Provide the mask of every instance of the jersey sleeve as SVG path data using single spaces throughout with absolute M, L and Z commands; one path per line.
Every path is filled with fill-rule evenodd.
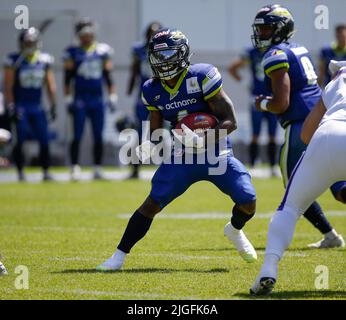
M 319 57 L 320 59 L 321 60 L 327 63 L 330 60 L 328 56 L 328 49 L 327 47 L 323 47 L 320 51 Z
M 47 69 L 51 68 L 54 64 L 55 60 L 53 56 L 47 53 L 42 53 L 40 57 L 41 61 L 45 63 L 46 69 Z
M 71 61 L 73 60 L 73 51 L 71 47 L 68 48 L 67 47 L 63 53 L 62 59 L 64 61 L 62 62 Z
M 289 69 L 289 63 L 287 54 L 282 50 L 278 49 L 273 49 L 275 50 L 271 50 L 267 53 L 265 55 L 263 59 L 262 64 L 265 74 L 268 76 L 272 71 L 284 68 Z
M 150 89 L 150 79 L 143 84 L 141 96 L 142 101 L 147 110 L 152 111 L 160 111 L 159 108 L 152 103 L 151 95 L 150 94 L 151 90 Z
M 207 100 L 211 98 L 217 94 L 221 89 L 223 84 L 221 75 L 217 68 L 211 65 L 206 70 L 206 71 L 203 75 L 202 85 L 202 89 L 204 100 Z

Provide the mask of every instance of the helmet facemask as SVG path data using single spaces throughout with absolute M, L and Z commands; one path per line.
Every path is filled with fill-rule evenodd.
M 153 71 L 154 77 L 158 78 L 162 80 L 170 80 L 180 74 L 185 69 L 189 66 L 190 62 L 190 56 L 188 44 L 184 44 L 176 47 L 169 47 L 151 50 L 149 53 L 149 62 Z

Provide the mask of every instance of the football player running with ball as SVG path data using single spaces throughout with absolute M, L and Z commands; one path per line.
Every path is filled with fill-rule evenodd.
M 294 21 L 290 12 L 285 8 L 278 5 L 269 5 L 262 8 L 256 15 L 253 26 L 254 33 L 252 38 L 255 47 L 264 51 L 263 64 L 265 75 L 265 81 L 273 96 L 260 96 L 256 98 L 256 106 L 258 110 L 271 112 L 277 115 L 280 123 L 285 131 L 285 143 L 281 149 L 280 164 L 285 187 L 300 157 L 307 147 L 300 138 L 301 130 L 305 119 L 311 110 L 321 97 L 321 90 L 317 83 L 317 77 L 312 64 L 308 50 L 304 47 L 295 43 L 287 43 L 294 33 Z M 343 237 L 337 234 L 327 219 L 318 203 L 314 200 L 303 214 L 324 236 L 321 241 L 308 245 L 312 248 L 325 248 L 340 247 L 344 245 Z M 337 200 L 341 201 L 340 194 L 346 187 L 346 182 L 338 182 L 331 187 L 333 194 Z
M 182 160 L 187 154 L 187 148 L 195 150 L 192 165 L 185 162 L 162 163 L 152 179 L 152 190 L 144 202 L 135 212 L 130 219 L 116 251 L 112 257 L 96 268 L 103 271 L 122 269 L 126 256 L 137 242 L 145 236 L 151 225 L 154 218 L 161 210 L 187 190 L 193 183 L 204 180 L 212 182 L 224 193 L 230 196 L 234 203 L 231 220 L 225 227 L 224 234 L 234 245 L 244 260 L 248 262 L 254 262 L 257 258 L 256 252 L 242 230 L 245 224 L 254 216 L 256 208 L 256 194 L 249 174 L 243 164 L 234 157 L 229 136 L 237 127 L 233 103 L 222 88 L 222 78 L 217 68 L 209 64 L 190 64 L 190 48 L 187 37 L 181 32 L 175 29 L 161 29 L 153 36 L 149 46 L 148 58 L 155 77 L 145 82 L 142 89 L 143 101 L 150 113 L 150 132 L 162 128 L 164 119 L 169 121 L 174 129 L 181 119 L 190 114 L 201 112 L 215 116 L 219 120 L 215 130 L 210 130 L 201 137 L 187 127 L 182 125 L 184 135 L 179 136 L 173 129 L 174 134 L 184 145 L 180 144 L 181 150 L 174 148 L 171 157 L 175 159 L 174 153 L 182 151 Z M 216 159 L 225 166 L 224 174 L 210 174 L 210 169 L 216 166 L 207 161 L 203 164 L 197 164 L 196 157 L 200 155 L 203 148 L 207 154 L 211 144 L 214 148 Z M 137 150 L 141 158 L 148 143 L 153 145 L 154 141 L 145 141 Z M 214 135 L 215 139 L 210 138 Z
M 285 195 L 277 212 L 272 219 L 269 228 L 264 262 L 261 271 L 250 292 L 257 295 L 263 295 L 271 293 L 277 278 L 279 261 L 292 240 L 296 223 L 303 211 L 331 185 L 341 179 L 346 179 L 345 161 L 346 153 L 346 61 L 332 61 L 329 68 L 336 77 L 327 85 L 320 100 L 304 122 L 301 137 L 304 142 L 309 144 L 305 153 L 300 159 L 293 172 L 288 185 Z M 346 192 L 342 192 L 341 196 L 342 202 L 346 204 Z

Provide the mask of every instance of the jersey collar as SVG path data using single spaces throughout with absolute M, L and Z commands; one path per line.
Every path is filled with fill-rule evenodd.
M 39 55 L 39 51 L 37 49 L 32 55 L 28 56 L 25 58 L 28 63 L 31 64 L 35 64 L 38 60 Z
M 161 80 L 161 84 L 164 89 L 170 94 L 173 95 L 177 93 L 178 92 L 181 85 L 189 69 L 189 67 L 187 67 L 181 74 L 174 88 L 170 88 L 163 80 Z

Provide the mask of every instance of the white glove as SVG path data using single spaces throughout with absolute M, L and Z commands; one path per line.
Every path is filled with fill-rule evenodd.
M 142 163 L 146 163 L 147 161 L 151 159 L 152 155 L 155 153 L 156 145 L 150 141 L 148 140 L 147 140 L 140 145 L 136 147 L 135 151 L 138 158 Z
M 204 148 L 204 138 L 200 136 L 194 132 L 184 124 L 181 125 L 182 129 L 182 135 L 179 134 L 176 130 L 172 130 L 173 133 L 176 139 L 178 139 L 185 147 L 189 148 L 193 148 L 200 149 Z
M 329 64 L 329 71 L 331 75 L 333 75 L 342 67 L 346 67 L 346 61 L 341 61 L 331 60 Z
M 119 99 L 117 94 L 115 93 L 113 93 L 108 96 L 108 103 L 109 109 L 112 113 L 116 110 L 118 102 Z
M 0 127 L 0 144 L 4 144 L 9 142 L 11 138 L 11 133 L 8 131 L 4 129 L 1 129 Z

